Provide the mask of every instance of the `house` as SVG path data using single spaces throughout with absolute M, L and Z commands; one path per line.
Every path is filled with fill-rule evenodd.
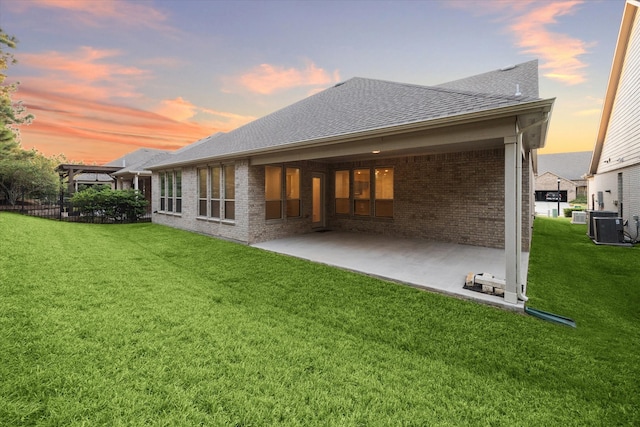
M 575 152 L 538 155 L 537 175 L 535 179 L 535 201 L 544 201 L 549 199 L 549 195 L 558 193 L 559 187 L 560 201 L 565 202 L 569 202 L 579 198 L 587 198 L 587 182 L 586 177 L 592 155 L 591 151 Z
M 140 190 L 151 203 L 151 172 L 145 169 L 146 165 L 159 161 L 165 156 L 170 155 L 174 152 L 146 148 L 142 148 L 103 165 L 61 164 L 57 169 L 61 179 L 67 179 L 67 193 L 72 194 L 77 191 L 83 186 L 107 185 L 114 189 L 133 189 Z
M 150 214 L 151 204 L 151 172 L 145 168 L 148 164 L 154 164 L 173 153 L 169 151 L 146 148 L 142 148 L 123 156 L 104 165 L 109 166 L 121 167 L 116 171 L 110 174 L 115 181 L 115 188 L 124 190 L 129 189 L 139 190 L 144 196 L 149 203 L 148 209 Z
M 153 222 L 251 244 L 296 234 L 328 229 L 399 236 L 505 249 L 507 288 L 504 301 L 516 303 L 521 292 L 521 252 L 529 248 L 533 211 L 532 190 L 536 150 L 544 146 L 553 100 L 538 98 L 538 72 L 535 60 L 437 86 L 424 86 L 355 77 L 225 134 L 218 134 L 200 141 L 146 168 L 153 170 Z
M 614 211 L 622 218 L 628 233 L 637 237 L 638 225 L 637 219 L 640 214 L 640 117 L 637 110 L 640 103 L 640 12 L 640 2 L 628 0 L 625 5 L 604 102 L 596 141 L 588 173 L 588 198 L 589 208 L 596 211 Z

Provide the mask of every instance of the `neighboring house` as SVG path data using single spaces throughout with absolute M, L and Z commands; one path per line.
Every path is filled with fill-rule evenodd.
M 68 193 L 71 194 L 78 190 L 79 186 L 108 185 L 114 189 L 137 189 L 144 193 L 147 200 L 151 201 L 151 172 L 145 169 L 147 164 L 160 161 L 164 157 L 170 155 L 174 152 L 146 148 L 142 148 L 110 162 L 104 165 L 97 166 L 76 164 L 63 164 L 58 166 L 58 171 L 61 177 L 68 179 Z
M 553 99 L 539 99 L 537 61 L 532 61 L 439 86 L 423 86 L 354 77 L 230 132 L 202 140 L 153 165 L 153 222 L 251 244 L 292 235 L 327 229 L 391 235 L 505 249 L 507 287 L 504 301 L 515 303 L 521 290 L 521 251 L 529 248 L 533 211 L 533 161 L 535 150 L 544 146 Z
M 588 185 L 588 200 L 590 209 L 595 210 L 616 211 L 626 222 L 633 236 L 636 232 L 636 222 L 633 217 L 640 215 L 640 115 L 637 110 L 640 105 L 640 12 L 640 2 L 628 0 L 625 4 L 622 20 L 603 106 L 602 115 L 589 170 Z
M 148 210 L 151 211 L 151 197 L 152 193 L 151 176 L 151 171 L 147 170 L 146 166 L 157 162 L 172 154 L 172 152 L 168 151 L 146 148 L 142 148 L 123 156 L 104 165 L 107 166 L 119 166 L 122 168 L 110 174 L 116 180 L 115 189 L 135 189 L 141 191 L 149 202 Z
M 586 177 L 589 167 L 590 160 L 592 156 L 592 151 L 587 152 L 576 152 L 538 155 L 538 164 L 537 168 L 538 174 L 535 180 L 535 201 L 543 201 L 548 200 L 551 194 L 555 195 L 558 191 L 558 185 L 559 183 L 561 202 L 569 202 L 579 197 L 586 198 L 587 194 L 587 182 Z

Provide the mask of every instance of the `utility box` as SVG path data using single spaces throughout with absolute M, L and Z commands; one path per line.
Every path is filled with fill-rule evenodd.
M 572 218 L 571 223 L 576 224 L 586 224 L 587 222 L 587 213 L 584 211 L 572 211 Z
M 624 243 L 623 223 L 623 219 L 619 217 L 594 217 L 595 227 L 595 239 L 596 243 Z
M 587 210 L 587 216 L 588 234 L 591 239 L 595 239 L 595 218 L 602 217 L 618 217 L 618 212 L 612 211 L 607 211 Z

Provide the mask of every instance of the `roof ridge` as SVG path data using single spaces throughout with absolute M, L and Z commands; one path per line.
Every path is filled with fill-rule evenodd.
M 356 79 L 386 83 L 400 86 L 426 89 L 446 93 L 450 93 L 466 95 L 479 96 L 489 99 L 518 100 L 537 100 L 542 98 L 523 95 L 510 95 L 495 93 L 474 91 L 448 88 L 437 85 L 421 85 L 413 83 L 398 82 L 382 79 L 359 77 L 353 77 L 332 87 L 338 87 L 349 82 Z

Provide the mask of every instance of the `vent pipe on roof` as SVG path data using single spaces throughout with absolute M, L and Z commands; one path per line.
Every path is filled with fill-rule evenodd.
M 519 84 L 516 84 L 516 91 L 515 96 L 521 96 L 522 94 L 520 90 Z

